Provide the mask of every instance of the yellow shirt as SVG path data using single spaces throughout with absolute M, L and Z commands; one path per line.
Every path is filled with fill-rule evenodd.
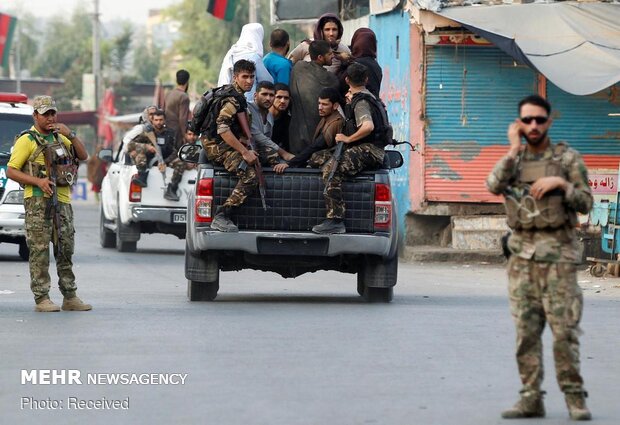
M 10 159 L 7 166 L 17 170 L 25 171 L 24 166 L 30 157 L 36 150 L 38 145 L 30 135 L 26 134 L 18 138 L 14 145 Z M 57 193 L 58 201 L 62 203 L 70 203 L 71 197 L 71 193 L 69 185 L 64 187 L 57 187 Z M 25 185 L 24 198 L 29 198 L 35 196 L 46 196 L 38 186 Z M 55 142 L 52 133 L 46 136 L 38 132 L 33 125 L 30 130 L 38 133 L 42 139 L 50 143 Z M 34 159 L 37 164 L 45 165 L 43 151 Z M 71 146 L 71 142 L 64 136 L 60 134 L 58 136 L 69 150 Z

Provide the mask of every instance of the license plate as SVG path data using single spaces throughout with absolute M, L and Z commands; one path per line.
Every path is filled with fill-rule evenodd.
M 186 223 L 186 213 L 173 213 L 172 216 L 172 222 L 175 223 Z

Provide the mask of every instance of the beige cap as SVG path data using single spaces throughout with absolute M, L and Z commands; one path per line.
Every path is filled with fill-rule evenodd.
M 50 110 L 57 111 L 56 103 L 51 96 L 36 96 L 33 101 L 33 106 L 34 110 L 40 114 L 44 114 Z

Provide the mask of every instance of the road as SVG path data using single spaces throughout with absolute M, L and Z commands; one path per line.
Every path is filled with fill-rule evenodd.
M 98 247 L 96 205 L 84 204 L 75 206 L 77 226 L 75 266 L 80 296 L 95 307 L 91 312 L 34 313 L 26 263 L 18 260 L 16 245 L 0 244 L 0 339 L 2 343 L 0 371 L 0 423 L 23 424 L 112 424 L 317 424 L 476 425 L 521 423 L 499 419 L 499 412 L 515 402 L 519 385 L 513 354 L 514 330 L 509 314 L 504 269 L 493 265 L 401 264 L 394 300 L 390 305 L 367 305 L 355 293 L 355 276 L 328 272 L 310 274 L 290 281 L 270 273 L 246 271 L 222 273 L 220 294 L 214 303 L 188 303 L 183 272 L 184 241 L 164 235 L 144 235 L 136 253 L 124 254 Z M 580 280 L 586 296 L 582 343 L 582 366 L 589 394 L 596 425 L 620 423 L 618 342 L 620 338 L 620 279 L 595 279 L 581 272 Z M 550 346 L 550 331 L 545 332 L 547 424 L 567 424 L 567 411 L 554 379 Z M 82 383 L 41 385 L 22 380 L 22 371 L 29 373 L 50 369 L 80 374 Z M 123 372 L 129 384 L 109 384 L 107 380 Z M 98 401 L 108 409 L 84 409 Z M 57 288 L 52 287 L 52 300 L 61 301 Z M 109 408 L 116 399 L 119 409 Z M 103 379 L 96 384 L 86 378 Z M 155 379 L 171 379 L 167 384 Z

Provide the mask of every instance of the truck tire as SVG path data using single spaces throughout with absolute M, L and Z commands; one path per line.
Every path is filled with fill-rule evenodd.
M 19 243 L 19 248 L 18 253 L 21 259 L 25 261 L 29 261 L 29 249 L 26 241 L 24 240 Z
M 216 254 L 205 252 L 199 254 L 190 252 L 186 241 L 185 258 L 185 276 L 188 280 L 188 297 L 190 301 L 212 301 L 216 298 L 219 288 L 219 262 Z
M 105 223 L 110 221 L 105 218 L 103 208 L 103 204 L 100 207 L 99 233 L 100 243 L 101 247 L 106 248 L 116 248 L 116 236 L 114 232 L 104 226 Z
M 140 236 L 140 231 L 138 225 L 134 223 L 131 223 L 126 225 L 121 222 L 120 217 L 120 207 L 117 213 L 116 226 L 116 247 L 119 252 L 135 252 L 137 248 L 137 241 Z
M 364 260 L 358 273 L 357 280 L 357 292 L 368 302 L 384 302 L 389 303 L 393 297 L 393 287 L 396 283 L 397 279 L 398 263 L 398 254 L 387 260 L 377 256 L 367 256 Z

